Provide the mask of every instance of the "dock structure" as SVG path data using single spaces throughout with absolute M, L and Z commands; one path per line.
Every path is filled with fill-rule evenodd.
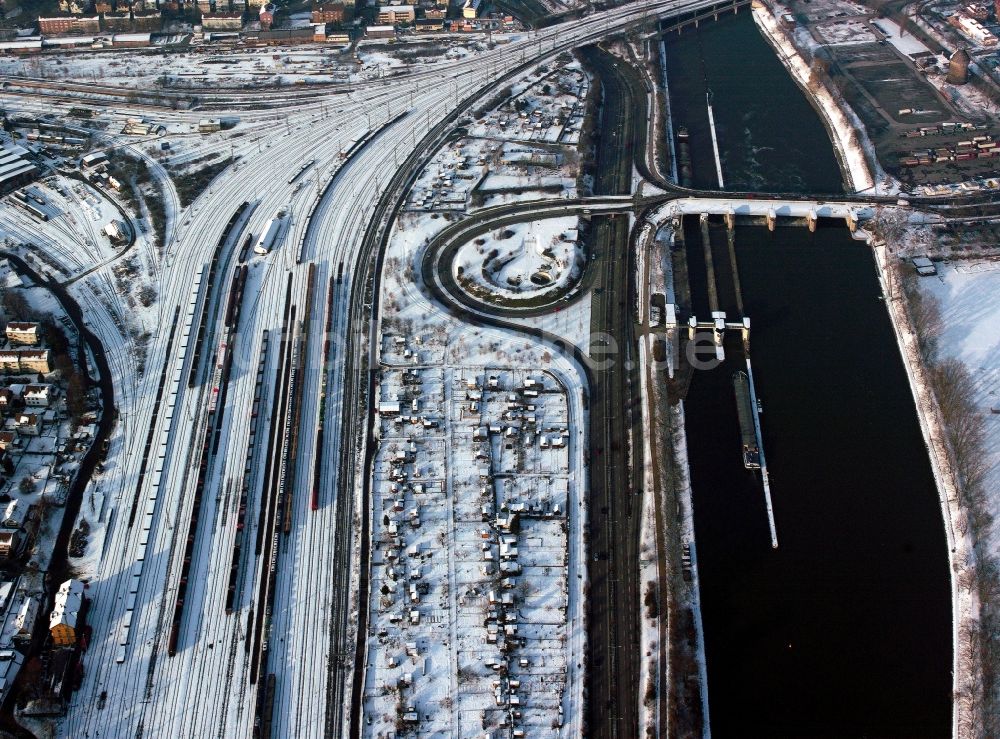
M 719 188 L 724 189 L 724 181 L 720 154 L 715 125 L 711 91 L 706 93 L 707 109 L 715 162 Z
M 771 539 L 772 548 L 778 549 L 778 541 L 772 501 L 769 484 L 769 480 L 762 439 L 758 404 L 750 359 L 747 355 L 746 363 L 751 403 L 751 408 L 757 443 L 757 449 L 769 527 Z
M 710 310 L 713 315 L 720 310 L 719 305 L 717 284 L 714 265 L 709 227 L 709 216 L 706 212 L 700 215 L 700 225 L 706 274 L 706 278 Z

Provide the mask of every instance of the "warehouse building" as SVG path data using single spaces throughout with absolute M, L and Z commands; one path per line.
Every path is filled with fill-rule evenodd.
M 0 193 L 5 193 L 30 182 L 38 175 L 39 171 L 38 167 L 26 158 L 29 153 L 25 148 L 11 144 L 5 143 L 0 146 Z

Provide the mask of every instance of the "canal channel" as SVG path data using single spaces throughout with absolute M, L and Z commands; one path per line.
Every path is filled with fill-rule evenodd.
M 732 375 L 745 361 L 739 341 L 726 342 L 727 361 L 715 370 L 694 371 L 685 405 L 706 651 L 711 730 L 715 737 L 887 736 L 931 737 L 951 734 L 951 623 L 948 560 L 939 504 L 908 383 L 881 295 L 871 250 L 851 238 L 842 222 L 822 222 L 814 234 L 804 227 L 737 226 L 735 244 L 744 307 L 752 322 L 750 342 L 780 547 L 772 550 L 759 475 L 743 467 Z M 689 127 L 695 185 L 717 186 L 705 104 L 705 89 L 711 88 L 726 188 L 837 193 L 843 188 L 831 144 L 818 117 L 745 13 L 668 39 L 667 56 L 674 124 Z M 689 217 L 683 229 L 693 305 L 680 307 L 683 313 L 708 318 L 708 294 L 699 222 Z M 720 306 L 733 321 L 737 310 L 722 221 L 711 228 Z

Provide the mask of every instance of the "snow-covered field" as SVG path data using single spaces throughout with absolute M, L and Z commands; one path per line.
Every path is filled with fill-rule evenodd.
M 406 210 L 462 213 L 471 209 L 546 197 L 577 197 L 578 158 L 576 150 L 583 120 L 584 104 L 589 88 L 589 79 L 574 59 L 560 64 L 554 70 L 542 65 L 510 88 L 510 95 L 467 127 L 468 134 L 439 151 L 430 165 L 418 177 L 408 197 Z
M 841 45 L 871 43 L 877 42 L 878 38 L 871 30 L 863 18 L 850 18 L 842 21 L 822 24 L 815 27 L 815 33 L 828 45 Z
M 1000 259 L 981 259 L 938 263 L 939 277 L 921 278 L 920 287 L 938 299 L 943 327 L 937 345 L 940 356 L 958 359 L 965 365 L 974 382 L 976 403 L 985 420 L 984 452 L 987 457 L 988 470 L 983 486 L 989 492 L 994 520 L 1000 520 Z M 988 546 L 995 552 L 1000 545 L 1000 535 L 995 526 Z
M 579 246 L 576 216 L 509 225 L 498 232 L 485 234 L 460 248 L 452 267 L 457 280 L 478 295 L 501 295 L 508 298 L 542 295 L 568 286 L 581 275 L 584 264 L 584 257 Z
M 402 410 L 380 414 L 380 446 L 375 468 L 371 618 L 365 709 L 369 736 L 384 736 L 400 725 L 419 727 L 419 732 L 469 736 L 481 730 L 516 724 L 533 733 L 560 724 L 567 684 L 569 587 L 567 504 L 570 490 L 568 401 L 558 381 L 549 373 L 425 363 L 445 356 L 423 337 L 411 348 L 404 337 L 385 337 L 389 363 L 382 372 L 380 402 L 399 402 Z
M 552 68 L 540 67 L 528 82 L 511 87 L 511 97 L 492 112 L 469 127 L 469 135 L 501 138 L 511 140 L 574 144 L 578 142 L 584 116 L 584 103 L 591 83 L 577 60 L 565 60 Z
M 400 729 L 418 727 L 421 733 L 470 736 L 501 727 L 519 727 L 530 737 L 555 730 L 562 736 L 579 735 L 584 633 L 582 598 L 585 574 L 582 525 L 584 509 L 582 374 L 568 359 L 524 336 L 463 325 L 429 302 L 419 288 L 422 247 L 460 213 L 436 213 L 425 205 L 426 194 L 446 188 L 464 201 L 471 179 L 512 176 L 495 168 L 534 166 L 550 151 L 471 137 L 442 149 L 417 181 L 408 211 L 400 215 L 387 252 L 380 315 L 382 375 L 378 400 L 400 406 L 379 417 L 380 442 L 374 480 L 372 585 L 365 690 L 366 736 L 385 737 Z M 510 242 L 520 244 L 533 232 L 543 247 L 559 241 L 571 263 L 577 244 L 560 236 L 575 232 L 575 217 L 511 226 Z M 576 344 L 589 322 L 588 300 L 542 320 L 548 329 Z M 523 178 L 498 181 L 498 185 L 525 185 Z
M 901 27 L 894 21 L 887 18 L 881 18 L 872 21 L 872 25 L 879 29 L 886 37 L 887 41 L 905 56 L 909 56 L 929 53 L 930 49 L 911 34 L 904 33 Z

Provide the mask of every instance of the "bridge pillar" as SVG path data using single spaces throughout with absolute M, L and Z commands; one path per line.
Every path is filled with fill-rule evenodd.
M 731 207 L 725 215 L 725 221 L 727 228 L 730 232 L 734 231 L 735 227 L 735 212 Z
M 688 341 L 694 341 L 696 335 L 697 329 L 697 318 L 693 315 L 688 318 Z
M 741 330 L 741 334 L 744 344 L 747 345 L 749 341 L 750 323 L 750 317 L 743 317 L 743 326 Z
M 817 226 L 817 215 L 815 209 L 810 209 L 807 216 L 808 224 L 809 229 L 810 233 L 815 233 Z
M 769 231 L 772 232 L 775 230 L 776 222 L 777 217 L 774 209 L 772 208 L 768 210 L 767 217 L 767 226 Z

